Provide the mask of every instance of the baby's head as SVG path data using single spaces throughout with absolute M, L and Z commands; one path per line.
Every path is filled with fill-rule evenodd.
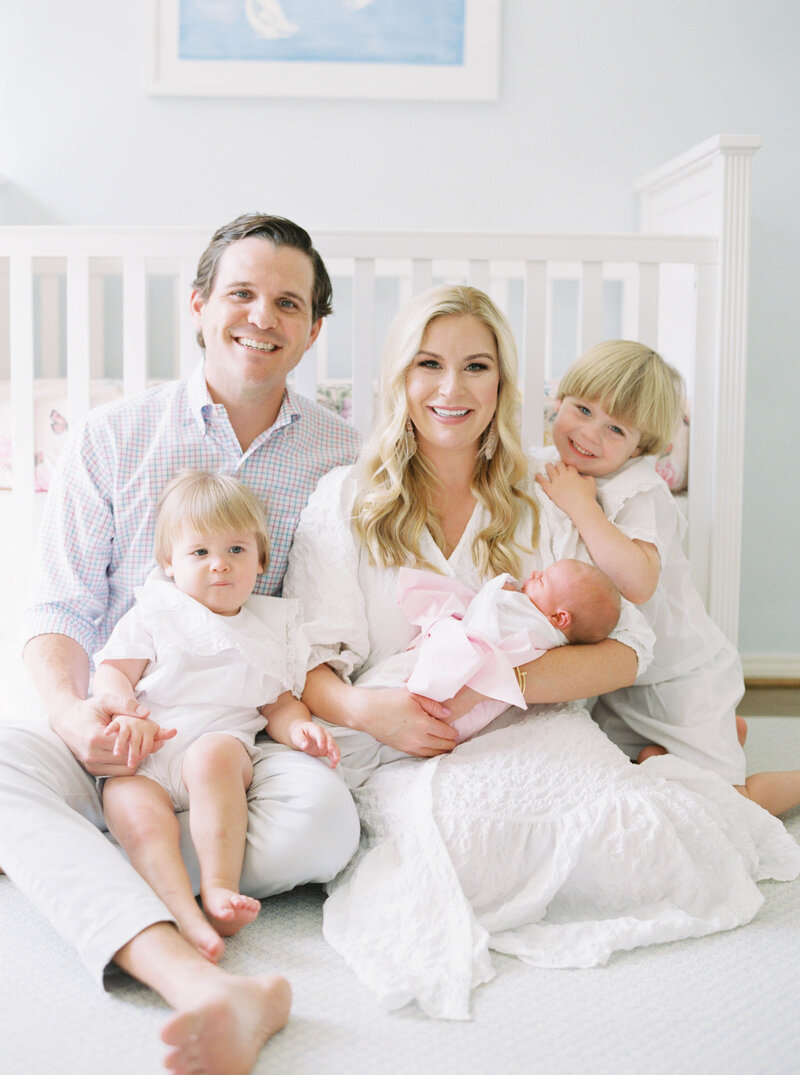
M 181 470 L 163 489 L 157 507 L 154 552 L 157 562 L 180 590 L 221 615 L 235 615 L 252 591 L 258 574 L 266 570 L 269 562 L 269 544 L 266 510 L 254 493 L 232 476 L 197 470 Z
M 609 635 L 619 620 L 621 605 L 619 592 L 607 575 L 591 564 L 572 559 L 562 559 L 540 572 L 534 571 L 522 585 L 522 591 L 543 614 L 573 643 L 593 643 L 601 641 Z
M 651 349 L 639 343 L 623 340 L 613 340 L 598 344 L 586 351 L 560 380 L 557 396 L 562 404 L 566 400 L 595 404 L 635 435 L 628 456 L 659 454 L 669 445 L 682 410 L 684 391 L 681 375 Z M 553 433 L 556 444 L 556 429 L 570 419 L 562 415 L 560 405 Z

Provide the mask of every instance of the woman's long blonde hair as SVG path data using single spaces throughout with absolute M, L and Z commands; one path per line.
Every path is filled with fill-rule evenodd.
M 443 552 L 445 545 L 441 522 L 434 510 L 432 492 L 439 479 L 405 431 L 409 416 L 405 380 L 429 324 L 437 318 L 471 316 L 486 326 L 496 340 L 500 377 L 495 415 L 482 440 L 495 425 L 498 443 L 490 461 L 479 448 L 471 485 L 477 500 L 487 509 L 488 525 L 474 538 L 473 561 L 483 577 L 506 571 L 518 575 L 520 560 L 515 534 L 526 513 L 531 513 L 531 548 L 538 543 L 539 516 L 537 503 L 523 489 L 528 470 L 517 416 L 520 402 L 516 346 L 506 318 L 485 293 L 473 287 L 457 285 L 438 286 L 413 298 L 395 317 L 387 337 L 382 361 L 375 421 L 360 458 L 359 489 L 354 510 L 354 524 L 372 563 L 381 566 L 406 566 L 430 567 L 421 550 L 421 540 L 426 527 Z

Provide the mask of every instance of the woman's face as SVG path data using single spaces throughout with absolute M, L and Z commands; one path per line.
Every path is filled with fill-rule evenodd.
M 426 328 L 420 347 L 406 374 L 407 409 L 417 432 L 418 449 L 426 456 L 443 450 L 476 453 L 481 437 L 496 411 L 500 373 L 496 341 L 490 329 L 471 315 L 436 317 Z

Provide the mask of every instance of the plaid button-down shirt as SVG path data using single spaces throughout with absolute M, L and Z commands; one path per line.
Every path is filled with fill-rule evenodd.
M 173 382 L 150 389 L 141 396 L 93 410 L 78 435 L 73 434 L 62 452 L 48 497 L 41 533 L 33 600 L 23 619 L 23 641 L 40 634 L 57 633 L 74 638 L 90 656 L 104 644 L 114 625 L 133 603 L 134 588 L 142 584 L 153 564 L 155 508 L 161 488 L 180 468 L 189 467 L 233 474 L 255 491 L 268 507 L 271 550 L 269 569 L 257 580 L 256 593 L 280 594 L 296 523 L 319 478 L 336 466 L 353 462 L 360 442 L 356 430 L 338 416 L 287 390 L 276 422 L 242 452 L 224 407 L 211 401 L 200 364 L 187 382 Z

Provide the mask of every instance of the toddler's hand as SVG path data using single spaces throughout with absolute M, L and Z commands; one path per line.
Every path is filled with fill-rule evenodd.
M 334 739 L 327 730 L 312 720 L 295 722 L 291 725 L 289 734 L 293 746 L 300 751 L 315 757 L 326 757 L 334 769 L 339 762 L 341 757 L 340 751 Z
M 104 731 L 106 736 L 115 736 L 114 754 L 118 759 L 126 755 L 126 765 L 135 769 L 145 757 L 159 750 L 165 742 L 177 735 L 177 729 L 164 729 L 148 718 L 136 717 L 129 715 L 117 714 Z

